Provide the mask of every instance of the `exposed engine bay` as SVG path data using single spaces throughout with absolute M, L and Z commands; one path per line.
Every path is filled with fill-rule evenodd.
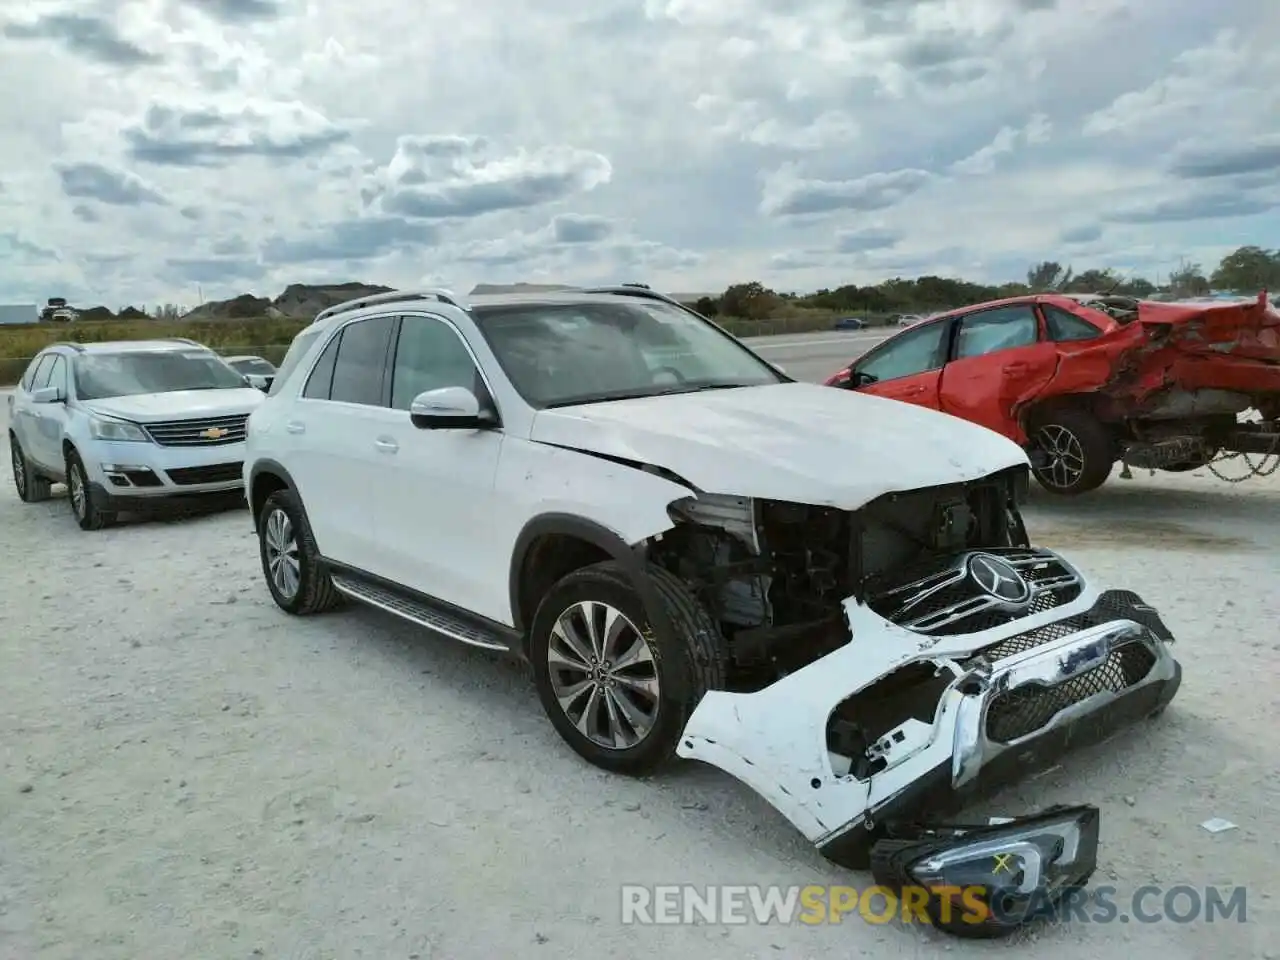
M 730 690 L 758 690 L 850 641 L 841 603 L 850 597 L 859 598 L 892 619 L 893 590 L 938 570 L 967 550 L 1025 547 L 1028 541 L 1017 505 L 1029 480 L 1026 468 L 1012 468 L 976 481 L 889 494 L 855 511 L 776 501 L 706 494 L 675 502 L 670 510 L 678 525 L 651 544 L 650 557 L 692 586 L 706 608 L 719 620 L 732 654 Z

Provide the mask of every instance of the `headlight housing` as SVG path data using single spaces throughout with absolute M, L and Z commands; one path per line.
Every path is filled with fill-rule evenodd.
M 987 826 L 918 828 L 902 839 L 900 834 L 876 843 L 872 851 L 872 870 L 877 882 L 893 890 L 925 890 L 924 908 L 930 921 L 943 931 L 966 938 L 1003 937 L 1029 921 L 1055 916 L 1070 892 L 1084 887 L 1096 869 L 1100 813 L 1095 805 L 1053 807 L 1035 815 Z
M 89 419 L 89 430 L 92 438 L 98 440 L 120 442 L 150 442 L 150 439 L 142 428 L 136 424 L 125 421 L 94 417 Z

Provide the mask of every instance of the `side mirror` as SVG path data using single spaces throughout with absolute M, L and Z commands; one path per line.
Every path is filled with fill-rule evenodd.
M 481 408 L 479 401 L 473 392 L 467 388 L 454 386 L 441 388 L 424 392 L 414 398 L 410 407 L 411 423 L 421 429 L 483 429 L 496 425 L 497 420 L 492 411 Z
M 45 387 L 35 390 L 31 395 L 31 399 L 33 403 L 40 404 L 52 404 L 66 401 L 62 390 L 57 387 Z
M 876 382 L 878 378 L 866 373 L 851 368 L 847 385 L 851 389 L 858 389 Z
M 786 368 L 778 364 L 771 363 L 770 366 L 776 371 L 781 374 L 785 376 L 787 375 Z

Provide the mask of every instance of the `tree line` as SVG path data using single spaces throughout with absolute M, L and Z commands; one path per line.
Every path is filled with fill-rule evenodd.
M 1025 280 L 993 285 L 930 275 L 913 279 L 893 278 L 871 286 L 847 285 L 806 294 L 776 292 L 755 281 L 730 285 L 719 297 L 702 297 L 694 307 L 704 315 L 766 320 L 791 307 L 861 314 L 921 313 L 956 308 L 1012 296 L 1049 292 L 1107 294 L 1147 297 L 1164 294 L 1174 297 L 1203 296 L 1217 290 L 1252 295 L 1264 289 L 1280 292 L 1280 249 L 1270 250 L 1255 246 L 1243 246 L 1224 257 L 1207 276 L 1201 264 L 1184 262 L 1159 285 L 1146 278 L 1093 267 L 1077 274 L 1070 265 L 1048 260 L 1029 267 Z

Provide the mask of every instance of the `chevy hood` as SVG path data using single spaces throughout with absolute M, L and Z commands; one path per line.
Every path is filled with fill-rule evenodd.
M 530 440 L 667 468 L 703 491 L 855 509 L 887 493 L 976 479 L 1008 467 L 1029 463 L 1020 446 L 994 432 L 955 417 L 894 400 L 808 383 L 782 384 L 598 403 L 537 412 Z
M 99 399 L 82 402 L 82 406 L 95 413 L 141 423 L 186 419 L 198 419 L 249 414 L 266 398 L 260 390 L 251 387 L 225 389 L 180 391 Z

